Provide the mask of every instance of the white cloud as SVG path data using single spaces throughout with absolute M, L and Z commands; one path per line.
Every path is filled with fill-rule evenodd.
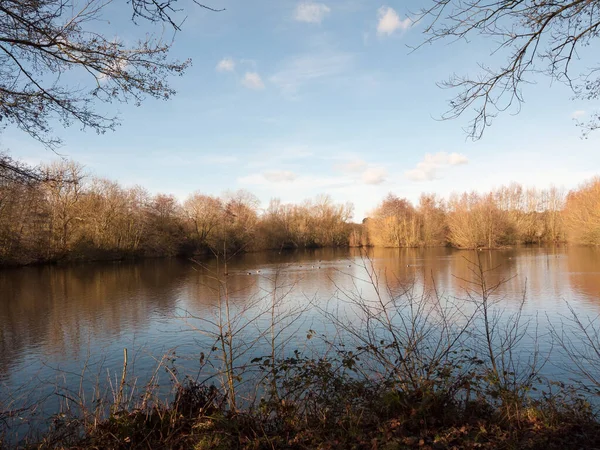
M 287 170 L 282 170 L 278 171 L 274 171 L 266 172 L 262 174 L 264 178 L 268 181 L 275 183 L 292 182 L 296 179 L 296 175 L 292 172 Z
M 350 173 L 362 172 L 367 168 L 367 164 L 364 160 L 358 159 L 342 164 L 336 165 L 335 168 L 343 172 Z
M 110 77 L 117 76 L 127 71 L 129 66 L 127 62 L 120 60 L 113 64 L 108 70 L 108 74 L 103 73 L 99 74 L 98 78 L 101 83 L 106 82 Z
M 308 54 L 295 56 L 287 60 L 280 69 L 280 70 L 270 77 L 270 81 L 277 85 L 285 92 L 289 94 L 294 94 L 303 85 L 309 82 L 338 75 L 346 71 L 351 67 L 353 59 L 353 55 L 347 53 L 335 52 L 327 52 L 319 55 Z
M 347 162 L 335 165 L 334 169 L 348 175 L 358 183 L 375 185 L 383 183 L 385 181 L 388 174 L 387 170 L 382 166 L 368 163 L 361 159 L 357 158 Z
M 235 67 L 235 61 L 231 58 L 222 58 L 224 59 L 220 60 L 216 66 L 215 70 L 219 72 L 230 72 L 234 71 Z
M 435 154 L 426 154 L 423 161 L 419 162 L 415 168 L 405 172 L 405 176 L 411 180 L 416 181 L 423 181 L 432 180 L 438 177 L 438 170 L 449 166 L 453 166 L 465 164 L 469 162 L 466 156 L 462 154 L 456 153 L 439 152 Z
M 298 4 L 294 14 L 295 21 L 311 23 L 321 23 L 325 16 L 329 14 L 330 9 L 327 5 L 320 3 L 305 2 Z
M 584 110 L 577 110 L 573 112 L 571 116 L 574 119 L 578 119 L 586 115 L 586 111 Z
M 382 167 L 370 167 L 362 173 L 362 181 L 366 184 L 376 185 L 384 182 L 387 175 L 387 170 Z
M 264 84 L 259 74 L 255 72 L 246 72 L 242 81 L 242 84 L 246 87 L 250 89 L 259 90 L 264 89 Z
M 402 21 L 396 11 L 393 8 L 384 6 L 378 9 L 378 20 L 377 31 L 379 35 L 392 35 L 395 31 L 399 30 L 406 31 L 412 24 L 411 18 L 406 18 Z
M 273 183 L 279 183 L 277 187 L 278 192 L 297 193 L 312 191 L 317 191 L 343 188 L 356 185 L 355 181 L 347 177 L 320 176 L 310 175 L 302 175 L 295 178 L 293 183 L 283 181 L 273 181 L 269 180 L 265 177 L 265 173 L 258 174 L 254 173 L 249 175 L 238 178 L 238 183 L 242 185 L 249 185 L 261 189 L 265 189 L 272 193 Z
M 469 160 L 465 155 L 454 152 L 447 156 L 447 164 L 451 165 L 451 166 L 464 164 L 468 164 Z M 446 157 L 442 155 L 445 152 L 440 152 L 436 154 L 434 159 L 439 160 L 443 163 L 446 161 Z

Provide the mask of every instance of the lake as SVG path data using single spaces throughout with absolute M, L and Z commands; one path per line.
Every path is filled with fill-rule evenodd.
M 276 286 L 280 300 L 279 313 L 296 312 L 295 321 L 286 331 L 288 349 L 305 346 L 307 329 L 326 334 L 331 332 L 319 311 L 340 307 L 340 292 L 369 291 L 369 284 L 365 279 L 365 264 L 374 269 L 392 290 L 410 284 L 426 290 L 434 289 L 442 296 L 463 299 L 472 275 L 469 260 L 479 259 L 485 269 L 495 269 L 488 274 L 490 284 L 504 279 L 495 297 L 510 311 L 516 309 L 525 294 L 524 315 L 537 321 L 538 336 L 547 337 L 549 324 L 559 325 L 569 313 L 569 305 L 582 317 L 594 318 L 600 313 L 600 249 L 568 246 L 528 247 L 476 252 L 442 248 L 418 249 L 370 249 L 366 261 L 360 249 L 324 249 L 309 251 L 251 253 L 230 258 L 226 268 L 213 260 L 194 262 L 176 259 L 160 259 L 135 262 L 92 263 L 7 269 L 0 271 L 0 401 L 33 402 L 36 398 L 51 395 L 57 384 L 77 385 L 84 371 L 97 379 L 116 378 L 123 364 L 123 348 L 129 349 L 129 371 L 135 373 L 141 383 L 153 373 L 162 355 L 169 355 L 170 363 L 184 371 L 197 372 L 200 352 L 209 352 L 215 340 L 202 332 L 202 323 L 213 322 L 219 299 L 216 275 L 225 280 L 234 314 L 248 313 L 268 303 Z M 262 317 L 244 329 L 244 338 L 250 340 L 269 325 Z M 558 352 L 546 369 L 551 376 L 569 378 L 560 371 L 564 364 Z M 551 347 L 544 337 L 540 343 L 542 351 Z M 43 414 L 58 406 L 50 401 Z

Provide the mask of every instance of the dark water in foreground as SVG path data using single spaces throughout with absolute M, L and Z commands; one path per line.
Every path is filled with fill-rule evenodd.
M 19 388 L 26 391 L 50 380 L 66 380 L 80 373 L 86 364 L 89 372 L 100 372 L 102 377 L 120 372 L 124 348 L 130 349 L 131 369 L 142 378 L 153 371 L 157 363 L 156 358 L 174 349 L 180 355 L 187 355 L 197 363 L 196 355 L 211 343 L 199 331 L 193 331 L 181 317 L 186 310 L 198 317 L 213 317 L 218 297 L 215 293 L 214 261 L 207 262 L 208 269 L 183 260 L 147 260 L 134 263 L 93 263 L 79 265 L 32 267 L 0 271 L 0 399 Z M 559 323 L 568 312 L 566 301 L 581 315 L 595 318 L 600 312 L 600 249 L 564 246 L 544 248 L 522 248 L 478 252 L 485 268 L 498 267 L 489 275 L 493 279 L 510 279 L 500 288 L 507 308 L 516 307 L 526 287 L 525 315 L 540 317 L 539 333 L 550 323 Z M 278 275 L 278 282 L 292 288 L 284 301 L 284 309 L 313 303 L 317 305 L 332 304 L 337 290 L 362 288 L 364 273 L 359 250 L 325 250 L 285 253 L 262 253 L 242 255 L 229 262 L 227 284 L 238 310 L 267 300 Z M 465 280 L 471 277 L 466 258 L 474 259 L 476 253 L 443 248 L 428 249 L 379 249 L 370 251 L 374 268 L 386 274 L 390 284 L 416 281 L 419 286 L 431 287 L 434 281 L 439 293 L 459 296 L 464 295 Z M 317 313 L 306 310 L 299 328 L 316 327 Z M 260 331 L 261 323 L 246 330 L 247 338 Z

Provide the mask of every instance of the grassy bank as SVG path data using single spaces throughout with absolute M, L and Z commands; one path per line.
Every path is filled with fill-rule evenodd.
M 434 449 L 460 448 L 499 449 L 576 449 L 600 447 L 600 424 L 589 403 L 575 392 L 560 386 L 554 395 L 547 392 L 538 396 L 516 395 L 514 391 L 499 391 L 486 370 L 467 378 L 451 376 L 439 383 L 424 384 L 417 388 L 401 389 L 396 380 L 361 380 L 341 368 L 349 363 L 340 359 L 309 360 L 299 357 L 280 361 L 268 368 L 267 378 L 274 368 L 283 375 L 277 391 L 244 408 L 232 410 L 224 393 L 217 388 L 188 381 L 178 387 L 174 400 L 169 404 L 115 410 L 108 418 L 97 423 L 88 423 L 74 418 L 56 417 L 53 428 L 40 440 L 23 446 L 33 448 L 145 449 L 150 448 L 235 449 L 394 449 L 411 448 Z M 466 394 L 465 387 L 470 385 L 470 392 Z

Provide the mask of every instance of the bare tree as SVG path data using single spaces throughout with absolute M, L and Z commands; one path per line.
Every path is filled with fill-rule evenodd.
M 600 245 L 600 177 L 596 177 L 582 185 L 576 190 L 570 192 L 566 200 L 566 205 L 564 214 L 570 241 L 591 245 Z
M 12 158 L 5 152 L 0 152 L 0 182 L 18 182 L 22 184 L 34 184 L 43 179 L 43 175 L 38 168 L 34 168 L 20 162 Z
M 223 205 L 221 199 L 211 196 L 202 194 L 197 192 L 188 197 L 183 206 L 184 214 L 192 226 L 198 245 L 207 246 L 214 245 L 213 238 L 217 234 L 218 228 L 223 219 Z
M 370 219 L 367 223 L 370 240 L 377 246 L 392 247 L 417 247 L 420 243 L 420 219 L 413 205 L 407 200 L 396 196 L 390 193 L 370 215 Z
M 496 43 L 495 55 L 507 55 L 504 63 L 498 67 L 491 67 L 480 63 L 481 73 L 475 77 L 455 75 L 441 85 L 445 87 L 456 88 L 460 91 L 450 102 L 450 107 L 443 118 L 455 118 L 468 111 L 474 110 L 474 115 L 467 130 L 470 138 L 479 139 L 497 114 L 514 106 L 520 107 L 523 102 L 522 85 L 532 81 L 535 74 L 544 74 L 571 87 L 577 99 L 596 100 L 600 94 L 600 65 L 595 60 L 579 73 L 574 64 L 579 58 L 578 51 L 594 43 L 600 32 L 600 9 L 597 0 L 571 0 L 564 2 L 548 0 L 491 0 L 433 0 L 431 6 L 420 11 L 416 18 L 425 23 L 425 43 L 433 43 L 443 39 L 466 40 L 478 35 L 489 38 Z M 600 113 L 596 112 L 587 124 L 582 124 L 585 133 L 600 127 Z
M 107 19 L 107 6 L 115 1 L 87 0 L 80 2 L 72 0 L 3 0 L 0 4 L 0 126 L 14 125 L 51 149 L 61 142 L 52 132 L 52 122 L 57 121 L 65 127 L 75 123 L 100 133 L 113 129 L 119 123 L 118 118 L 99 111 L 98 103 L 133 102 L 138 106 L 147 96 L 167 100 L 176 92 L 168 83 L 168 76 L 182 74 L 190 64 L 190 59 L 182 62 L 168 58 L 172 40 L 149 34 L 136 43 L 116 37 L 110 37 L 98 32 L 98 22 Z M 133 22 L 144 20 L 154 23 L 165 23 L 175 31 L 179 30 L 182 17 L 177 20 L 179 10 L 175 8 L 176 0 L 131 0 Z M 18 173 L 24 170 L 9 159 L 0 157 L 0 168 Z M 76 87 L 71 77 L 65 76 L 70 72 L 74 73 L 82 87 Z
M 51 232 L 51 245 L 48 251 L 67 254 L 73 239 L 73 230 L 82 219 L 79 215 L 79 206 L 82 199 L 84 175 L 83 167 L 74 161 L 60 161 L 47 166 L 43 170 L 49 181 L 43 184 L 43 191 L 50 209 L 49 225 Z

